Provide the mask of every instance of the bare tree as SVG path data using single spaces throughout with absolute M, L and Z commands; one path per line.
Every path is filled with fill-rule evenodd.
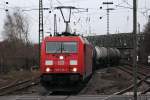
M 4 24 L 4 29 L 3 34 L 4 38 L 13 41 L 11 40 L 15 41 L 18 40 L 18 39 L 23 41 L 24 43 L 28 43 L 29 41 L 28 37 L 29 35 L 29 24 L 26 17 L 24 16 L 23 15 L 19 9 L 17 9 L 11 14 L 8 12 L 6 16 L 6 18 Z
M 8 65 L 10 70 L 12 69 L 10 68 L 17 69 L 23 68 L 30 69 L 31 65 L 33 65 L 33 60 L 35 57 L 33 56 L 37 55 L 34 53 L 34 49 L 33 45 L 29 42 L 29 24 L 26 17 L 25 17 L 19 9 L 17 9 L 12 13 L 8 12 L 6 15 L 6 16 L 3 28 L 4 28 L 3 33 L 2 32 L 4 39 L 5 37 L 4 41 L 0 42 L 0 58 L 1 62 L 4 61 L 5 68 L 9 68 L 7 67 Z

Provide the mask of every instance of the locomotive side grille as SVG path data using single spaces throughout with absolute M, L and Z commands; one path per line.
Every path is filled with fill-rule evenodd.
M 57 64 L 60 65 L 64 65 L 65 63 L 65 61 L 64 60 L 60 60 L 60 62 L 59 60 Z

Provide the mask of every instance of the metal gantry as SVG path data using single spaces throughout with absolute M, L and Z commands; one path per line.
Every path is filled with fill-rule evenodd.
M 54 15 L 54 36 L 58 35 L 57 34 L 57 18 L 55 13 Z
M 134 78 L 134 100 L 137 100 L 137 60 L 136 62 L 137 56 L 137 0 L 133 0 L 133 70 L 134 76 L 133 74 Z
M 43 22 L 43 0 L 39 0 L 39 67 L 40 65 L 40 55 L 41 57 L 40 52 L 41 44 L 43 37 L 44 39 L 44 35 L 43 31 L 44 33 Z
M 104 5 L 107 5 L 107 10 L 106 8 L 107 14 L 107 35 L 109 35 L 109 22 L 110 24 L 109 20 L 109 16 L 110 10 L 114 10 L 114 8 L 108 8 L 110 7 L 108 6 L 113 4 L 113 2 L 103 2 Z
M 43 31 L 44 33 L 43 24 L 43 0 L 39 0 L 39 45 L 41 43 L 43 38 L 44 38 L 44 34 Z

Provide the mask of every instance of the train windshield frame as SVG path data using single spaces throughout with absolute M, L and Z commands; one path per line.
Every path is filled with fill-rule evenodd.
M 51 41 L 53 42 L 49 41 L 47 42 L 46 43 L 46 53 L 77 53 L 77 49 L 78 49 L 77 45 L 78 43 L 73 41 L 73 42 L 68 41 L 64 42 L 55 42 Z

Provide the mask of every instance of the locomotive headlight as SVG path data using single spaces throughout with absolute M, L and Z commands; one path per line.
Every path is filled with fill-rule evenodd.
M 77 60 L 70 60 L 70 65 L 77 65 L 78 64 Z
M 73 68 L 72 70 L 73 72 L 77 72 L 77 68 Z
M 53 65 L 53 61 L 51 60 L 46 60 L 45 63 L 45 65 Z
M 62 60 L 65 58 L 62 56 L 60 56 L 59 59 Z
M 50 72 L 52 70 L 50 68 L 46 68 L 46 72 Z

